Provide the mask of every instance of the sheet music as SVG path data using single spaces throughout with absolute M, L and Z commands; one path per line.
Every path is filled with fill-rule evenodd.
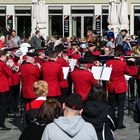
M 67 79 L 69 71 L 69 67 L 62 67 L 63 72 L 64 76 L 64 79 Z
M 111 73 L 112 71 L 112 67 L 103 67 L 103 71 L 100 78 L 101 80 L 108 81 L 110 80 Z
M 102 72 L 102 66 L 92 66 L 92 71 L 93 75 L 96 80 L 100 80 L 101 70 Z
M 68 59 L 70 67 L 71 67 L 71 71 L 73 71 L 77 62 L 77 60 L 75 59 Z
M 127 75 L 123 75 L 125 76 L 125 80 L 128 81 L 132 76 Z
M 94 77 L 96 80 L 100 80 L 109 81 L 110 79 L 111 74 L 112 70 L 112 68 L 111 67 L 99 66 L 93 66 L 92 68 L 92 72 Z

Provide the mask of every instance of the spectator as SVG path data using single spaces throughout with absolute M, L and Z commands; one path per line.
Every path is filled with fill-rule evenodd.
M 121 45 L 123 41 L 123 40 L 126 35 L 128 31 L 125 29 L 121 30 L 121 33 L 118 34 L 116 38 L 116 43 L 117 45 Z
M 15 44 L 16 42 L 17 47 L 19 47 L 21 43 L 21 40 L 19 36 L 18 37 L 15 30 L 12 30 L 11 35 L 12 35 L 12 39 L 14 42 Z
M 70 139 L 79 140 L 97 140 L 97 137 L 96 132 L 93 126 L 90 124 L 86 122 L 82 119 L 81 114 L 83 110 L 83 104 L 81 96 L 77 94 L 72 94 L 66 98 L 65 103 L 63 103 L 64 115 L 63 117 L 59 117 L 58 119 L 54 119 L 54 122 L 47 125 L 43 133 L 42 140 L 72 140 Z
M 125 55 L 129 55 L 130 56 L 131 55 L 132 47 L 130 43 L 131 43 L 132 39 L 133 38 L 129 35 L 130 36 L 126 36 L 124 39 L 124 40 L 121 45 L 122 45 L 122 48 L 125 54 Z
M 104 88 L 100 85 L 95 85 L 93 88 L 92 93 L 91 91 L 88 95 L 84 105 L 82 116 L 85 120 L 86 121 L 90 123 L 94 126 L 97 133 L 98 139 L 99 140 L 114 140 L 113 130 L 115 129 L 115 124 L 112 118 L 113 118 L 112 108 L 107 101 L 106 93 L 105 92 Z
M 16 43 L 13 41 L 12 36 L 13 35 L 7 35 L 7 37 L 5 41 L 6 46 L 11 48 L 15 48 L 18 47 Z
M 87 42 L 90 43 L 96 43 L 97 39 L 96 35 L 95 35 L 93 30 L 91 29 L 90 28 L 87 32 Z
M 111 47 L 113 50 L 115 47 L 114 39 L 110 37 L 109 39 L 108 37 L 108 41 L 106 45 L 107 46 Z
M 33 118 L 36 118 L 38 114 L 39 110 L 40 107 L 45 100 L 46 100 L 48 92 L 48 85 L 46 81 L 39 80 L 39 81 L 34 82 L 33 86 L 34 92 L 37 97 L 36 99 L 26 104 L 26 119 L 27 123 L 29 123 L 35 119 Z
M 41 43 L 42 42 L 41 37 L 41 33 L 38 29 L 35 34 L 31 39 L 31 46 L 35 48 L 36 49 L 41 49 L 42 48 Z
M 62 107 L 60 103 L 55 99 L 47 99 L 41 106 L 39 112 L 39 113 L 36 119 L 35 119 L 25 128 L 20 137 L 19 140 L 41 140 L 42 135 L 46 125 L 52 122 L 53 122 L 54 119 L 57 118 L 62 115 Z
M 113 49 L 112 51 L 111 47 L 106 46 L 104 49 L 104 55 L 107 56 L 113 56 L 113 51 L 112 53 Z
M 114 30 L 114 28 L 112 28 L 108 30 L 107 33 L 107 39 L 112 38 L 113 38 L 113 41 L 115 39 Z

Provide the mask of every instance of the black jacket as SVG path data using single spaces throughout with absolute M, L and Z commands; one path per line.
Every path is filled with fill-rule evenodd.
M 97 133 L 98 139 L 99 140 L 114 140 L 113 131 L 111 130 L 115 130 L 116 126 L 115 125 L 115 120 L 112 114 L 113 114 L 112 111 L 112 107 L 107 103 L 103 101 L 96 101 L 90 100 L 85 102 L 84 108 L 82 116 L 86 121 L 91 123 L 94 127 Z
M 138 123 L 140 123 L 140 99 L 135 103 L 133 117 L 135 122 Z M 139 133 L 140 131 L 140 125 L 139 127 Z
M 52 123 L 48 121 L 49 122 L 41 122 L 36 119 L 35 118 L 33 122 L 28 125 L 27 126 L 22 133 L 19 139 L 20 140 L 41 140 L 42 135 L 45 128 L 47 124 Z

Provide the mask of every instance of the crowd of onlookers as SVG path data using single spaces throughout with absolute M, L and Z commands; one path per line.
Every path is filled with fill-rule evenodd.
M 129 75 L 131 77 L 128 82 L 130 89 L 130 97 L 129 101 L 135 102 L 140 96 L 140 38 L 129 35 L 127 30 L 123 29 L 116 35 L 112 29 L 109 29 L 105 37 L 100 37 L 95 34 L 93 30 L 88 30 L 86 38 L 71 37 L 63 38 L 58 35 L 50 38 L 44 39 L 39 30 L 30 38 L 21 38 L 17 35 L 15 30 L 4 32 L 0 32 L 0 130 L 8 130 L 12 129 L 5 126 L 5 119 L 8 114 L 15 114 L 19 113 L 19 109 L 23 111 L 21 113 L 23 121 L 23 131 L 19 139 L 22 140 L 28 139 L 57 140 L 68 139 L 95 140 L 113 140 L 115 139 L 113 131 L 117 129 L 122 129 L 126 128 L 123 121 L 124 117 L 124 110 L 126 95 L 128 88 L 125 75 Z M 92 71 L 92 67 L 98 67 L 105 66 L 113 68 L 110 76 L 109 81 L 102 81 L 93 76 L 95 71 Z M 135 106 L 134 111 L 134 120 L 139 123 L 140 109 L 140 101 L 138 101 Z M 68 72 L 65 77 L 64 68 L 68 67 Z M 137 90 L 135 88 L 135 82 L 136 80 Z

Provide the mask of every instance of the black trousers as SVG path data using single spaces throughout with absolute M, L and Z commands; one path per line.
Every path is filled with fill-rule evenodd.
M 130 78 L 128 82 L 129 84 L 130 89 L 131 101 L 135 101 L 135 79 L 134 78 Z
M 0 92 L 0 127 L 4 126 L 5 119 L 7 114 L 8 104 L 8 92 Z
M 139 99 L 140 97 L 140 79 L 138 79 L 136 80 L 137 88 L 137 93 Z
M 113 112 L 115 117 L 116 112 L 117 111 L 117 117 L 116 115 L 117 119 L 117 124 L 118 126 L 122 126 L 123 125 L 124 113 L 124 107 L 125 103 L 126 93 L 117 94 L 111 93 L 110 92 L 108 97 L 109 101 L 111 104 L 113 108 Z M 118 109 L 116 110 L 116 107 Z
M 15 85 L 17 86 L 11 86 L 10 88 L 9 101 L 9 105 L 8 110 L 10 113 L 14 113 L 18 111 L 19 101 L 20 97 L 20 93 L 18 92 L 20 92 L 19 87 L 19 85 Z

